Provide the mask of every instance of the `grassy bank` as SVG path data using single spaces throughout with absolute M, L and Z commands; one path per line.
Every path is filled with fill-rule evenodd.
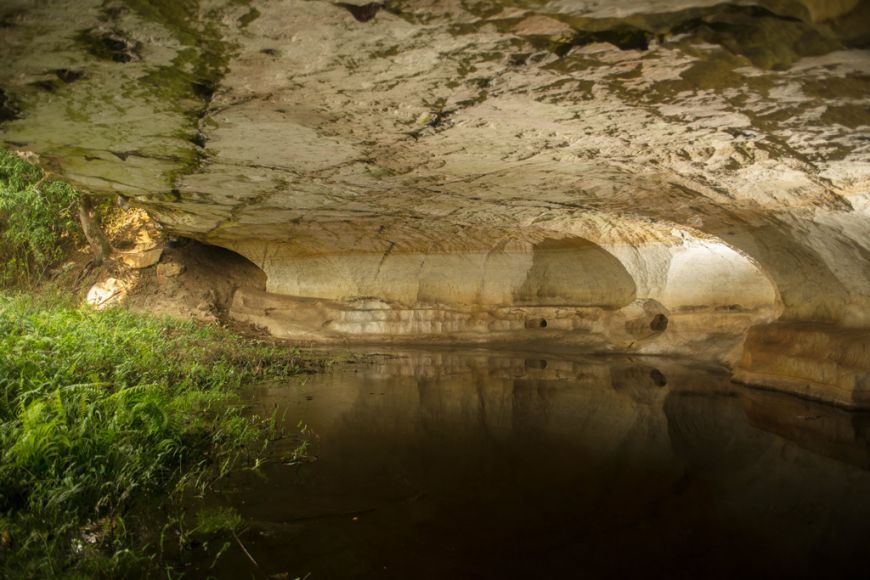
M 245 414 L 238 395 L 239 387 L 251 381 L 289 376 L 302 370 L 298 357 L 288 349 L 242 339 L 222 330 L 145 316 L 118 309 L 99 312 L 60 300 L 0 293 L 0 575 L 5 577 L 86 576 L 114 577 L 133 570 L 161 569 L 159 544 L 137 521 L 137 514 L 158 511 L 171 521 L 173 500 L 190 490 L 203 489 L 227 471 L 255 461 L 268 441 L 271 421 Z

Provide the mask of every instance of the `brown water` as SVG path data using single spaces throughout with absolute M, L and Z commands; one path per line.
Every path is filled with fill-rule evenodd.
M 189 566 L 191 577 L 275 578 L 591 578 L 870 577 L 870 417 L 731 384 L 723 372 L 663 359 L 570 358 L 522 353 L 415 351 L 391 354 L 301 381 L 259 388 L 254 396 L 260 409 L 281 409 L 290 427 L 302 421 L 312 429 L 314 462 L 293 466 L 270 464 L 261 478 L 249 473 L 232 477 L 226 490 L 202 503 L 232 505 L 246 518 L 247 529 L 240 537 L 259 568 L 235 545 L 209 571 L 205 554 L 195 554 Z

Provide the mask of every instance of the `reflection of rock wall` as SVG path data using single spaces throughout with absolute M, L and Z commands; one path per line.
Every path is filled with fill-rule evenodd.
M 780 551 L 781 557 L 768 560 L 776 566 L 774 575 L 804 577 L 806 568 L 789 568 L 806 546 L 813 546 L 829 555 L 825 560 L 814 561 L 814 565 L 826 568 L 836 561 L 846 565 L 855 561 L 857 553 L 846 538 L 863 537 L 868 515 L 856 512 L 856 497 L 866 506 L 869 451 L 867 445 L 866 418 L 832 409 L 823 405 L 802 403 L 787 396 L 740 390 L 739 397 L 718 397 L 696 392 L 670 393 L 664 404 L 670 439 L 675 454 L 687 461 L 687 472 L 693 476 L 683 483 L 681 494 L 691 496 L 691 490 L 706 490 L 707 494 L 730 497 L 712 515 L 726 525 L 735 525 L 737 520 L 752 519 L 751 532 L 765 538 L 765 552 Z M 775 497 L 770 495 L 771 488 L 776 490 Z
M 309 423 L 327 446 L 332 441 L 347 441 L 373 435 L 372 430 L 384 429 L 384 437 L 397 443 L 432 437 L 436 443 L 440 437 L 477 444 L 469 432 L 486 433 L 488 443 L 534 447 L 546 440 L 552 445 L 574 448 L 579 456 L 607 463 L 609 452 L 632 455 L 632 461 L 643 464 L 666 459 L 669 453 L 666 439 L 644 440 L 642 433 L 663 433 L 666 429 L 661 405 L 670 389 L 691 388 L 692 377 L 703 376 L 708 384 L 712 381 L 728 388 L 727 375 L 688 370 L 670 361 L 619 361 L 543 356 L 533 353 L 480 353 L 447 350 L 389 351 L 390 356 L 364 363 L 352 376 L 344 375 L 314 377 L 306 383 L 314 399 Z M 362 462 L 373 461 L 364 453 L 358 458 Z M 269 399 L 260 404 L 271 405 L 276 401 Z
M 303 418 L 316 435 L 314 449 L 319 461 L 303 469 L 300 483 L 276 466 L 264 493 L 249 492 L 240 508 L 257 522 L 314 521 L 325 514 L 361 512 L 359 522 L 327 530 L 331 539 L 342 532 L 366 537 L 365 550 L 387 545 L 411 553 L 411 569 L 389 568 L 397 577 L 417 577 L 427 550 L 416 550 L 415 538 L 448 538 L 452 549 L 435 553 L 434 560 L 451 560 L 459 550 L 470 551 L 469 562 L 504 561 L 506 545 L 522 547 L 515 567 L 502 577 L 538 577 L 549 569 L 533 553 L 569 558 L 586 572 L 602 578 L 640 577 L 670 562 L 688 577 L 733 578 L 750 569 L 764 576 L 812 577 L 865 567 L 869 556 L 863 548 L 870 526 L 868 453 L 866 426 L 856 415 L 787 400 L 783 403 L 729 382 L 727 374 L 660 358 L 560 357 L 535 353 L 456 350 L 386 351 L 384 356 L 335 373 L 313 376 L 302 385 L 276 385 L 258 402 L 271 412 L 286 409 L 289 427 Z M 471 573 L 434 569 L 426 563 L 424 577 L 476 577 Z M 327 553 L 343 555 L 349 542 L 340 537 Z M 622 569 L 619 556 L 631 549 L 630 570 Z M 374 576 L 383 573 L 380 558 Z M 301 543 L 311 530 L 299 533 Z
M 740 391 L 741 402 L 748 419 L 754 427 L 776 434 L 818 454 L 858 466 L 864 469 L 870 469 L 870 414 L 849 412 L 834 407 L 773 392 L 754 389 Z

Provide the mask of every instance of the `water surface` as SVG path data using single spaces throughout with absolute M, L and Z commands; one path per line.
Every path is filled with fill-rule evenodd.
M 593 358 L 483 351 L 410 351 L 389 353 L 301 381 L 258 388 L 254 396 L 259 410 L 279 409 L 290 428 L 302 421 L 313 431 L 311 464 L 266 466 L 263 478 L 247 473 L 232 477 L 225 491 L 205 502 L 234 506 L 249 524 L 241 538 L 259 569 L 234 545 L 211 571 L 201 556 L 190 566 L 193 576 L 304 578 L 527 578 L 868 577 L 870 570 L 870 420 L 867 416 L 732 384 L 723 371 L 666 359 Z

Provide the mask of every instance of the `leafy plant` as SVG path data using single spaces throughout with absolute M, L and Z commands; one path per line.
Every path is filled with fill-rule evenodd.
M 76 306 L 56 297 L 45 299 L 0 293 L 0 561 L 0 576 L 26 578 L 64 575 L 113 576 L 158 563 L 160 542 L 148 531 L 162 528 L 153 518 L 182 519 L 171 511 L 184 493 L 201 492 L 232 469 L 258 461 L 270 439 L 273 422 L 245 413 L 237 389 L 249 381 L 289 376 L 302 368 L 298 353 L 239 338 L 225 331 L 113 309 L 100 312 Z M 203 527 L 233 523 L 233 532 L 238 524 L 229 513 L 199 522 Z
M 63 257 L 65 247 L 71 242 L 81 241 L 82 231 L 75 214 L 80 195 L 72 186 L 62 181 L 50 178 L 37 166 L 8 151 L 0 150 L 0 261 L 0 285 L 7 286 L 15 284 L 32 285 L 41 280 L 49 267 Z

